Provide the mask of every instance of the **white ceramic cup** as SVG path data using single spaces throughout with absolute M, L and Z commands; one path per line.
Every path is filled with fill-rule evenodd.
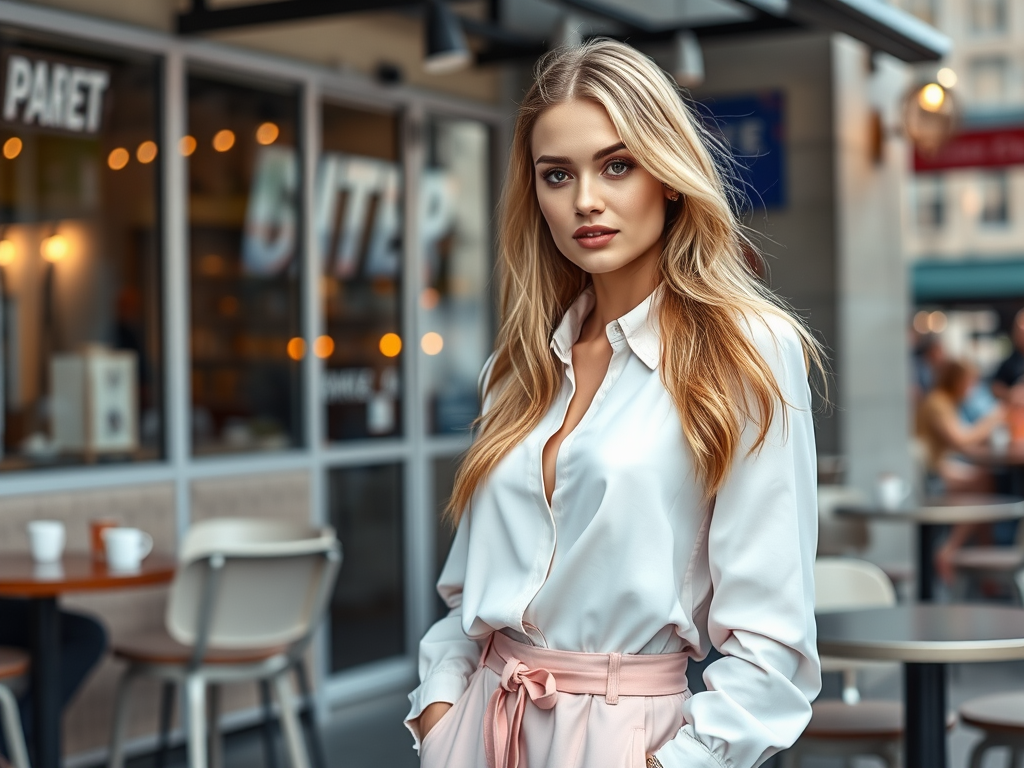
M 54 520 L 35 520 L 29 522 L 27 526 L 31 554 L 36 563 L 53 563 L 61 559 L 66 541 L 66 530 L 63 522 Z
M 151 536 L 140 529 L 124 527 L 113 527 L 102 530 L 108 568 L 114 571 L 133 571 L 139 568 L 142 560 L 150 553 L 153 547 L 153 540 Z
M 910 488 L 908 483 L 896 474 L 884 473 L 878 477 L 876 489 L 879 503 L 882 508 L 890 511 L 897 510 L 910 493 Z

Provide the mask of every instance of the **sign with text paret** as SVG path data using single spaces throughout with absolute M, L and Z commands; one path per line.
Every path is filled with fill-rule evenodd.
M 0 120 L 10 128 L 33 128 L 86 136 L 96 135 L 101 129 L 109 97 L 110 69 L 99 64 L 20 49 L 2 50 L 2 74 L 3 92 L 1 101 Z
M 777 89 L 752 94 L 701 98 L 700 109 L 705 118 L 705 125 L 711 132 L 719 135 L 731 151 L 736 162 L 735 170 L 746 207 L 782 208 L 786 205 L 784 94 Z

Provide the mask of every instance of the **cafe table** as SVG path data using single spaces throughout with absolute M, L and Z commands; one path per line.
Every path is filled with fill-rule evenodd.
M 887 509 L 875 506 L 851 505 L 840 506 L 836 511 L 836 515 L 895 523 L 915 523 L 918 528 L 918 550 L 917 587 L 918 599 L 924 603 L 933 600 L 935 579 L 934 556 L 943 526 L 964 523 L 988 523 L 1024 517 L 1024 499 L 1014 496 L 990 494 L 951 494 L 940 497 L 928 498 L 919 503 L 895 509 Z
M 1024 659 L 1024 609 L 989 605 L 931 604 L 913 604 L 893 607 L 821 613 L 817 614 L 818 650 L 821 655 L 844 658 L 903 662 L 904 672 L 905 729 L 904 740 L 904 768 L 947 768 L 946 732 L 947 722 L 946 689 L 946 665 L 950 663 L 992 662 Z
M 138 569 L 128 572 L 109 571 L 105 563 L 94 561 L 89 553 L 66 552 L 60 562 L 43 564 L 35 563 L 29 554 L 13 553 L 0 555 L 0 596 L 27 598 L 31 603 L 31 620 L 33 624 L 31 655 L 31 681 L 34 723 L 33 734 L 35 768 L 59 768 L 61 757 L 61 726 L 59 651 L 59 623 L 58 600 L 61 595 L 72 592 L 108 591 L 158 585 L 170 582 L 175 574 L 176 561 L 173 557 L 159 553 L 150 553 Z

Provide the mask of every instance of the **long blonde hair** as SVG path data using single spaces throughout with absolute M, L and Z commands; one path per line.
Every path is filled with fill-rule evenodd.
M 753 271 L 746 256 L 754 251 L 730 205 L 728 188 L 716 166 L 712 138 L 693 117 L 673 81 L 649 59 L 625 44 L 599 38 L 578 47 L 555 50 L 538 61 L 533 85 L 519 108 L 500 207 L 498 241 L 501 322 L 485 394 L 493 400 L 478 422 L 479 434 L 460 465 L 447 513 L 456 524 L 478 488 L 501 459 L 537 426 L 560 390 L 565 372 L 549 347 L 550 335 L 572 302 L 586 289 L 590 276 L 559 253 L 537 203 L 531 148 L 532 129 L 544 109 L 575 99 L 591 100 L 604 106 L 621 139 L 644 169 L 683 196 L 666 210 L 665 246 L 658 265 L 661 288 L 658 319 L 662 348 L 660 375 L 677 409 L 699 481 L 710 500 L 726 478 L 746 418 L 760 426 L 752 452 L 764 444 L 776 407 L 785 406 L 778 382 L 741 325 L 743 316 L 775 315 L 789 322 L 802 339 L 807 357 L 820 364 L 820 347 L 807 330 L 768 290 Z

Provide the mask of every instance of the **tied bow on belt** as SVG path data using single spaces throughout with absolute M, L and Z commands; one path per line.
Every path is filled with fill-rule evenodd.
M 540 709 L 548 710 L 554 707 L 558 696 L 555 678 L 549 671 L 543 668 L 532 669 L 515 657 L 508 659 L 501 674 L 501 685 L 495 689 L 489 700 L 485 717 L 484 738 L 488 768 L 517 768 L 519 761 L 519 733 L 528 697 Z M 516 697 L 511 717 L 507 711 L 506 700 L 512 692 Z

